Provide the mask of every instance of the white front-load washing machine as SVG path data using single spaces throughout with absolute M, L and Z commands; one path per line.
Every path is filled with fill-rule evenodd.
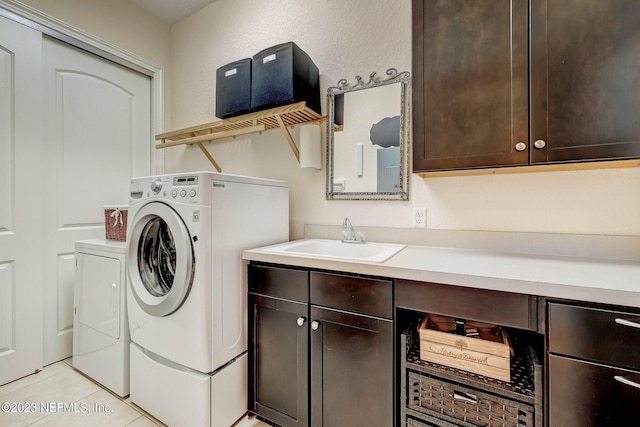
M 229 427 L 247 411 L 247 301 L 246 267 L 241 258 L 241 250 L 289 240 L 288 187 L 286 182 L 207 172 L 197 172 L 136 178 L 132 179 L 127 232 L 128 310 L 131 340 L 130 363 L 130 396 L 132 401 L 169 426 Z

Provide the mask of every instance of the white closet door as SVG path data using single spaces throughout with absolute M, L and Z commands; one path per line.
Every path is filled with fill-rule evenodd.
M 43 209 L 36 201 L 42 198 L 43 168 L 41 121 L 41 33 L 0 16 L 0 385 L 34 372 L 42 367 L 42 263 L 43 231 L 41 217 Z
M 72 353 L 73 289 L 75 267 L 74 244 L 76 240 L 104 237 L 104 205 L 124 204 L 128 202 L 130 177 L 149 175 L 151 161 L 149 148 L 151 143 L 150 102 L 151 81 L 148 77 L 45 36 L 43 40 L 43 89 L 45 176 L 42 186 L 44 198 L 44 272 L 44 365 L 69 357 Z

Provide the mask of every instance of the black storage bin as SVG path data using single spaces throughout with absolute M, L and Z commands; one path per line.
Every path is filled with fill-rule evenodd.
M 227 64 L 221 67 L 216 70 L 216 117 L 223 119 L 240 115 L 245 114 L 251 111 L 251 58 L 247 58 Z
M 254 55 L 252 63 L 252 75 L 251 108 L 256 111 L 302 101 L 306 102 L 307 106 L 321 115 L 319 83 L 319 70 L 308 55 L 292 41 L 268 48 Z

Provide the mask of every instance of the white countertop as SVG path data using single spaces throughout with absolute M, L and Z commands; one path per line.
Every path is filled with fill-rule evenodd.
M 382 263 L 302 257 L 291 254 L 276 253 L 264 250 L 273 246 L 243 251 L 243 259 L 247 260 L 393 278 L 454 285 L 475 288 L 510 292 L 636 307 L 640 307 L 640 262 L 636 261 L 506 253 L 482 250 L 409 245 L 394 256 Z

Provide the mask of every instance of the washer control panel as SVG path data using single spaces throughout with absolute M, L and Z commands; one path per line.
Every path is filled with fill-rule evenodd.
M 199 175 L 182 175 L 171 177 L 163 176 L 144 179 L 136 179 L 132 181 L 131 186 L 130 200 L 132 201 L 145 199 L 153 197 L 154 198 L 173 200 L 185 203 L 199 203 L 201 196 Z
M 171 191 L 171 199 L 194 199 L 198 194 L 198 176 L 182 176 L 178 177 L 173 177 L 173 188 Z

